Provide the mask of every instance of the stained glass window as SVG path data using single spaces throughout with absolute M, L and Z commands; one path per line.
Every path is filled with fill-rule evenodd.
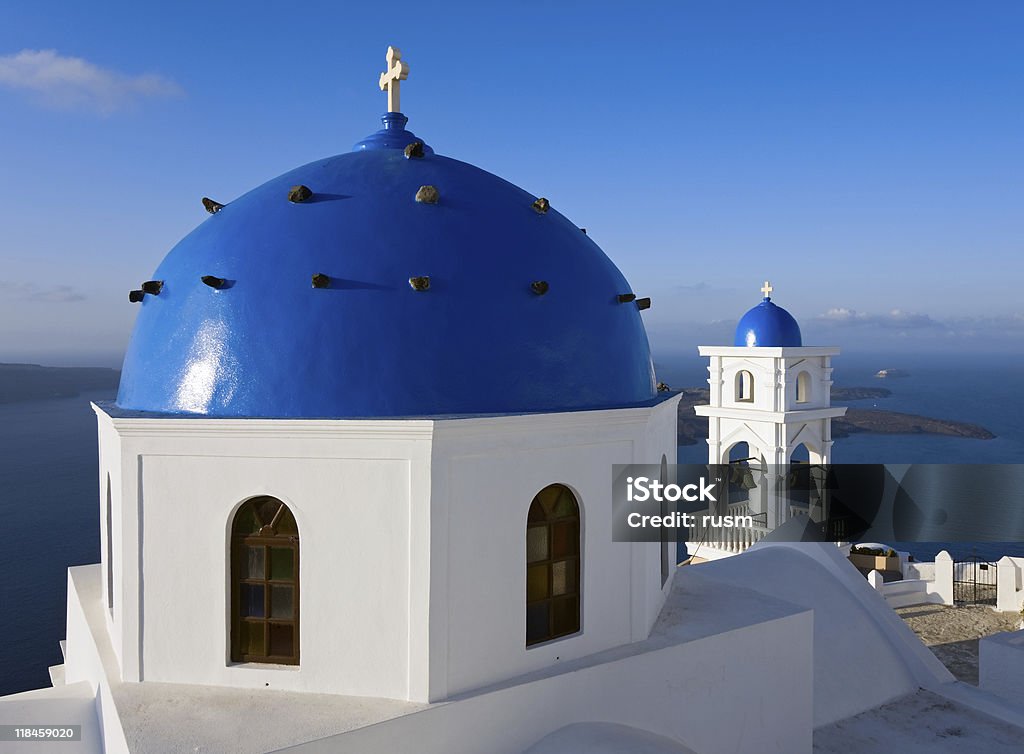
M 299 593 L 298 574 L 299 538 L 294 516 L 285 504 L 275 498 L 261 497 L 247 501 L 238 511 L 233 521 L 231 542 L 232 592 L 231 656 L 233 661 L 287 664 L 299 664 Z
M 664 587 L 669 577 L 669 559 L 670 555 L 669 548 L 670 544 L 669 533 L 669 528 L 662 526 L 660 530 L 661 552 L 661 566 L 660 570 L 662 587 Z M 663 454 L 660 467 L 659 481 L 663 486 L 669 484 L 668 473 L 667 456 Z M 669 514 L 669 507 L 667 499 L 662 494 L 660 504 L 660 513 L 663 517 Z
M 528 512 L 526 539 L 527 581 L 526 646 L 579 632 L 580 628 L 580 519 L 579 506 L 573 493 L 564 485 L 554 484 L 543 489 L 535 497 Z

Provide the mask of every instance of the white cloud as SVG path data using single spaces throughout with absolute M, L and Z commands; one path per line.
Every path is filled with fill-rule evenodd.
M 172 80 L 156 74 L 126 75 L 94 64 L 82 58 L 63 56 L 54 50 L 26 50 L 0 57 L 0 86 L 28 92 L 44 105 L 65 109 L 86 109 L 106 115 L 126 107 L 141 98 L 182 96 L 183 89 Z
M 926 314 L 908 312 L 898 309 L 894 309 L 887 313 L 874 314 L 861 312 L 851 309 L 839 307 L 832 308 L 815 319 L 824 324 L 849 325 L 860 325 L 904 329 L 935 328 L 944 329 L 945 325 L 935 320 Z
M 72 286 L 61 284 L 42 286 L 29 282 L 14 282 L 0 280 L 0 298 L 9 297 L 21 300 L 28 300 L 55 303 L 62 303 L 82 301 L 87 297 Z
M 873 347 L 900 342 L 937 345 L 977 350 L 1012 343 L 1016 349 L 1024 341 L 1024 314 L 1016 313 L 997 315 L 962 315 L 937 319 L 927 314 L 907 312 L 896 308 L 887 313 L 868 313 L 846 308 L 835 308 L 807 321 L 812 340 L 835 339 L 840 345 L 867 342 Z
M 992 336 L 1007 337 L 1018 339 L 1024 337 L 1024 314 L 1010 314 L 1012 315 L 962 317 L 949 320 L 947 324 L 960 336 L 967 337 L 979 337 Z

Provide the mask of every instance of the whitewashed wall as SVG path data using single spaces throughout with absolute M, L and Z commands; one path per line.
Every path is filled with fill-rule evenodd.
M 740 556 L 719 560 L 704 566 L 707 577 L 721 582 L 723 587 L 741 586 L 814 610 L 814 727 L 831 724 L 924 687 L 931 688 L 954 680 L 949 672 L 832 543 L 761 542 Z
M 647 636 L 672 582 L 661 585 L 659 543 L 627 544 L 611 542 L 611 476 L 613 463 L 675 461 L 676 398 L 650 408 L 444 420 L 234 420 L 113 417 L 98 408 L 102 479 L 112 476 L 115 606 L 111 632 L 124 679 L 297 690 L 428 701 Z M 245 500 L 262 495 L 277 497 L 290 507 L 298 523 L 300 543 L 300 662 L 297 667 L 230 663 L 230 527 L 233 514 Z M 575 489 L 582 509 L 583 630 L 577 635 L 525 649 L 525 515 L 536 492 L 555 481 Z M 101 490 L 101 519 L 105 518 L 105 490 Z
M 731 447 L 742 442 L 747 443 L 752 457 L 761 458 L 769 465 L 788 464 L 794 449 L 801 444 L 807 446 L 812 463 L 831 463 L 831 419 L 845 414 L 845 407 L 831 408 L 830 401 L 832 378 L 831 357 L 839 353 L 837 348 L 825 347 L 749 348 L 700 346 L 699 353 L 709 359 L 710 405 L 696 407 L 696 414 L 709 417 L 709 462 L 727 463 Z M 753 401 L 736 401 L 737 375 L 742 371 L 750 371 L 754 382 Z M 807 402 L 797 402 L 797 381 L 803 371 L 809 376 L 809 393 Z
M 1024 558 L 1004 556 L 997 562 L 997 609 L 1002 611 L 1015 612 L 1020 612 L 1024 606 Z
M 92 405 L 97 414 L 99 469 L 99 502 L 98 511 L 101 535 L 101 584 L 104 615 L 114 652 L 120 667 L 125 670 L 126 655 L 130 664 L 138 656 L 126 651 L 126 638 L 138 633 L 137 615 L 125 612 L 126 585 L 124 563 L 134 561 L 134 537 L 125 538 L 125 522 L 131 518 L 124 502 L 123 490 L 124 474 L 120 436 L 102 411 Z M 107 497 L 109 493 L 111 506 L 110 531 L 107 522 Z M 107 607 L 111 602 L 111 595 L 108 591 L 108 572 L 110 568 L 110 585 L 112 593 L 112 610 Z
M 429 569 L 426 516 L 429 509 L 430 422 L 338 422 L 108 418 L 100 411 L 100 422 L 112 424 L 121 444 L 123 499 L 133 501 L 118 511 L 122 535 L 120 568 L 123 598 L 114 620 L 122 624 L 123 679 L 315 691 L 409 699 L 414 684 L 426 688 L 427 656 L 412 657 L 413 633 L 427 631 L 427 604 L 411 600 L 411 580 Z M 234 512 L 245 500 L 267 494 L 285 501 L 296 517 L 300 541 L 300 664 L 294 667 L 229 662 L 230 527 Z
M 107 625 L 106 604 L 103 600 L 105 575 L 99 564 L 72 567 L 68 569 L 65 680 L 67 684 L 87 682 L 95 693 L 95 711 L 104 750 L 107 754 L 125 754 L 129 751 L 111 689 L 120 680 L 107 671 L 116 670 L 117 664 L 113 647 L 104 631 Z
M 1024 709 L 1024 629 L 1014 632 L 1004 632 L 982 638 L 979 643 L 979 685 L 981 689 L 1008 700 Z
M 332 754 L 336 752 L 392 752 L 409 748 L 400 743 L 414 741 L 417 754 L 518 754 L 551 732 L 575 722 L 612 721 L 678 740 L 701 754 L 762 754 L 766 752 L 809 754 L 812 750 L 812 617 L 808 610 L 772 620 L 751 616 L 754 624 L 676 644 L 666 648 L 582 668 L 574 672 L 529 679 L 358 730 L 295 747 L 297 754 Z
M 438 422 L 434 443 L 433 499 L 436 513 L 448 524 L 446 538 L 434 538 L 435 567 L 431 593 L 447 594 L 446 628 L 435 633 L 434 658 L 447 669 L 447 677 L 438 676 L 430 698 L 437 699 L 648 636 L 672 581 L 661 587 L 659 543 L 612 543 L 612 465 L 626 463 L 658 463 L 664 453 L 674 463 L 676 398 L 647 409 Z M 581 509 L 582 607 L 581 633 L 529 648 L 525 646 L 526 603 L 525 535 L 528 509 L 536 493 L 553 482 L 567 485 L 575 494 Z

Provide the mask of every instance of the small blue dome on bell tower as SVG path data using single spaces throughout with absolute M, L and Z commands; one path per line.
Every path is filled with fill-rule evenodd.
M 767 281 L 761 291 L 765 294 L 761 303 L 746 312 L 740 320 L 735 333 L 734 345 L 746 347 L 802 347 L 802 337 L 798 323 L 789 312 L 773 303 L 769 297 L 773 289 Z

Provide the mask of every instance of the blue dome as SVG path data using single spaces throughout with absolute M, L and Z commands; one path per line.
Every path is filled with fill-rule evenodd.
M 767 296 L 762 302 L 748 311 L 740 320 L 737 326 L 734 341 L 734 346 L 759 347 L 801 347 L 802 337 L 798 323 L 786 310 L 774 304 Z
M 268 182 L 221 208 L 170 250 L 153 277 L 164 284 L 155 295 L 144 295 L 123 366 L 117 404 L 122 410 L 223 417 L 372 417 L 539 412 L 634 406 L 657 400 L 647 337 L 636 304 L 617 299 L 631 289 L 619 270 L 587 235 L 554 209 L 540 213 L 533 205 L 537 197 L 474 166 L 423 150 L 423 158 L 407 158 L 402 148 L 416 140 L 399 113 L 389 113 L 383 129 L 356 145 L 356 151 L 307 164 Z M 440 198 L 436 205 L 415 200 L 420 186 L 435 186 Z M 313 194 L 303 202 L 288 201 L 290 188 L 307 186 Z M 429 289 L 413 290 L 412 277 L 429 277 Z

